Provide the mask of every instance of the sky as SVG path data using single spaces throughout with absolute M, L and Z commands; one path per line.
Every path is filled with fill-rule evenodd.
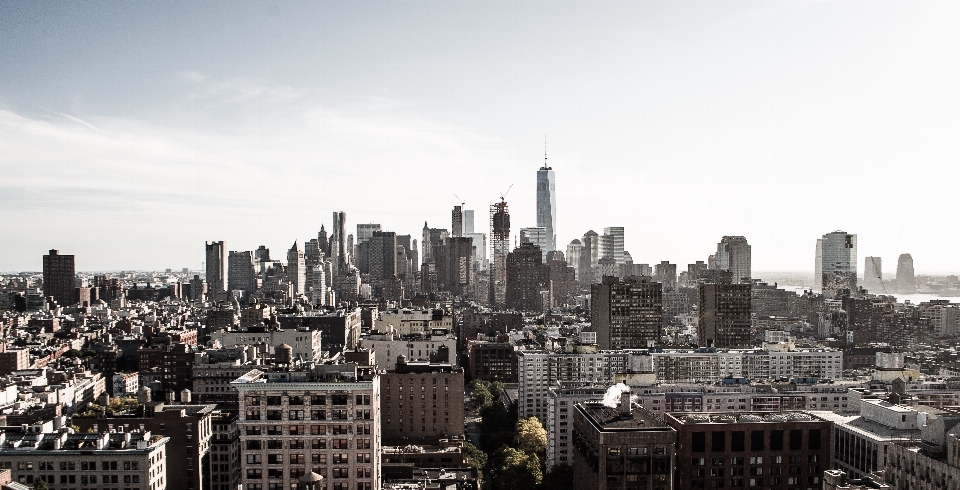
M 224 240 L 229 250 L 252 250 L 264 244 L 281 260 L 294 241 L 314 239 L 322 224 L 330 231 L 332 211 L 346 211 L 348 227 L 379 222 L 385 229 L 419 237 L 423 223 L 449 229 L 452 205 L 476 210 L 478 231 L 488 229 L 488 208 L 506 192 L 514 233 L 535 223 L 535 171 L 543 165 L 545 136 L 549 163 L 556 173 L 558 246 L 607 226 L 625 226 L 625 245 L 636 263 L 704 261 L 724 235 L 744 235 L 752 245 L 753 270 L 813 271 L 815 239 L 836 229 L 858 234 L 858 257 L 882 256 L 886 273 L 895 271 L 897 255 L 911 252 L 918 273 L 960 273 L 957 218 L 960 144 L 960 2 L 896 1 L 578 0 L 219 2 L 41 2 L 0 0 L 0 271 L 40 270 L 48 249 L 76 255 L 77 270 L 200 269 L 205 241 Z

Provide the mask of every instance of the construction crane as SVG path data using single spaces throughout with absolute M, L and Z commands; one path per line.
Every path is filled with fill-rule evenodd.
M 508 187 L 507 191 L 501 194 L 501 201 L 505 201 L 505 198 L 512 188 L 513 184 L 512 184 Z
M 883 291 L 884 295 L 890 295 L 887 291 L 884 283 L 882 277 L 882 272 L 878 263 L 876 257 L 870 257 L 873 267 L 873 269 L 876 273 L 876 277 Z
M 464 201 L 455 194 L 454 195 L 457 199 L 457 200 L 461 202 L 461 206 L 462 208 L 465 204 L 465 201 Z

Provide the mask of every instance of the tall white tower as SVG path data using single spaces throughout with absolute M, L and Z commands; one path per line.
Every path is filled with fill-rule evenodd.
M 539 169 L 537 173 L 537 227 L 542 227 L 546 230 L 547 240 L 547 247 L 545 251 L 552 251 L 556 250 L 556 198 L 555 175 L 551 167 L 547 166 L 546 148 L 545 153 L 544 166 Z

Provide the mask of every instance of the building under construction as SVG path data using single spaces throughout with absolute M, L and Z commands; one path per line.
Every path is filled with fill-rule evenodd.
M 490 301 L 494 306 L 503 307 L 506 300 L 507 266 L 507 256 L 509 252 L 510 238 L 510 220 L 507 202 L 501 198 L 500 202 L 490 206 L 491 254 L 490 283 Z

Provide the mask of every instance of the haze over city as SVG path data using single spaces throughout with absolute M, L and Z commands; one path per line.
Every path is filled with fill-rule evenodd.
M 753 270 L 812 271 L 815 239 L 835 229 L 858 234 L 860 257 L 880 256 L 893 265 L 900 253 L 912 253 L 918 274 L 960 272 L 952 214 L 956 204 L 959 67 L 955 62 L 960 4 L 923 2 L 412 2 L 125 4 L 0 3 L 0 271 L 41 270 L 41 256 L 53 247 L 76 256 L 78 270 L 200 268 L 205 240 L 225 240 L 231 250 L 251 250 L 262 244 L 279 251 L 314 236 L 335 210 L 347 212 L 349 228 L 372 221 L 397 232 L 417 235 L 424 224 L 447 228 L 453 204 L 477 211 L 477 231 L 486 231 L 487 210 L 506 190 L 515 229 L 535 225 L 535 170 L 543 164 L 544 136 L 557 184 L 557 247 L 589 231 L 623 225 L 625 245 L 637 263 L 689 263 L 706 258 L 723 235 L 743 235 L 753 244 Z

